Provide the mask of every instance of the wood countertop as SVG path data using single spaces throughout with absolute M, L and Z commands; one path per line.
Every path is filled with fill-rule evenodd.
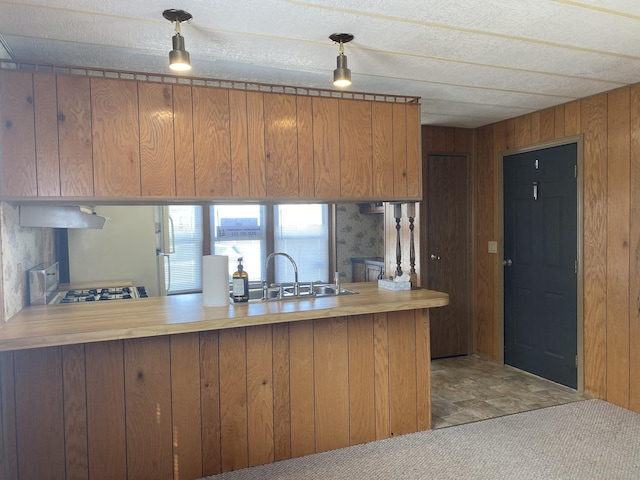
M 206 307 L 202 305 L 202 293 L 120 301 L 26 307 L 0 327 L 0 351 L 17 350 L 41 347 L 185 333 L 353 315 L 438 307 L 448 305 L 449 294 L 423 289 L 404 291 L 395 291 L 379 288 L 375 282 L 350 284 L 341 286 L 359 294 L 294 300 L 232 304 L 222 307 Z

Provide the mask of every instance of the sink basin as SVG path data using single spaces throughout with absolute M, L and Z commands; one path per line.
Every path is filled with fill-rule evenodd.
M 249 289 L 249 302 L 252 303 L 266 301 L 284 301 L 304 299 L 325 297 L 357 294 L 358 292 L 338 287 L 332 284 L 313 284 L 313 290 L 310 283 L 304 283 L 300 285 L 298 296 L 294 294 L 294 288 L 292 284 L 272 285 L 267 291 L 266 298 L 262 298 L 264 293 L 262 288 L 254 287 Z M 233 303 L 233 298 L 230 292 L 230 302 Z
M 332 285 L 319 285 L 314 287 L 314 294 L 317 296 L 323 296 L 340 294 L 344 291 L 347 292 L 346 290 Z M 342 291 L 339 293 L 338 292 L 338 290 Z

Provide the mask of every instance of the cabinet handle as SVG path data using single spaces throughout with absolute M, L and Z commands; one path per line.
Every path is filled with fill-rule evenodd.
M 441 257 L 437 255 L 433 254 L 431 254 L 430 257 L 431 260 L 436 261 L 441 260 Z

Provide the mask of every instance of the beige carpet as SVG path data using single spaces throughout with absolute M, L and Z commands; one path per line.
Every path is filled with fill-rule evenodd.
M 600 479 L 615 480 L 640 480 L 640 415 L 599 400 L 588 400 L 457 426 L 413 434 L 227 473 L 207 478 L 218 480 L 290 480 L 294 479 L 317 480 L 339 479 L 360 480 L 396 479 L 403 480 L 433 479 L 516 480 L 536 479 L 553 480 L 571 480 Z

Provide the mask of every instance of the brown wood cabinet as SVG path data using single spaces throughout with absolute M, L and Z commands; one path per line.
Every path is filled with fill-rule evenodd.
M 34 111 L 36 154 L 37 184 L 39 196 L 55 196 L 60 194 L 60 174 L 58 156 L 59 142 L 56 121 L 57 117 L 56 84 L 56 77 L 49 73 L 34 73 L 33 79 L 34 101 Z
M 230 131 L 229 118 L 229 91 L 224 89 L 201 87 L 192 87 L 193 103 L 193 116 L 196 195 L 200 197 L 232 197 L 231 185 Z
M 383 269 L 381 265 L 370 264 L 366 264 L 365 279 L 366 282 L 376 281 L 381 278 L 383 273 Z
M 266 176 L 267 197 L 276 198 L 289 197 L 293 198 L 298 196 L 299 186 L 299 176 L 297 142 L 297 112 L 296 97 L 292 95 L 265 93 L 264 98 L 264 122 L 265 126 Z
M 264 109 L 263 94 L 259 92 L 247 92 L 247 130 L 249 177 L 249 198 L 262 198 L 266 197 L 266 178 L 265 147 Z
M 340 176 L 341 198 L 371 198 L 373 194 L 373 170 L 372 147 L 371 102 L 341 99 L 339 108 L 340 118 Z
M 313 117 L 313 147 L 315 195 L 319 197 L 339 198 L 341 194 L 340 173 L 340 134 L 339 111 L 339 99 L 316 97 L 312 99 Z
M 238 90 L 233 90 L 229 92 L 230 117 L 230 140 L 232 171 L 232 195 L 235 197 L 249 197 L 250 193 L 249 178 L 249 160 L 248 137 L 247 104 L 247 92 Z
M 173 113 L 173 91 L 171 85 L 138 82 L 139 123 L 140 129 L 139 145 L 141 170 L 141 190 L 142 196 L 176 196 L 176 176 L 175 143 Z
M 38 197 L 125 198 L 132 201 L 146 197 L 257 200 L 293 198 L 315 200 L 394 200 L 417 199 L 421 196 L 419 106 L 415 104 L 242 90 L 187 84 L 173 84 L 129 79 L 6 70 L 0 70 L 0 105 L 2 166 L 1 193 L 3 197 Z
M 183 85 L 173 85 L 173 128 L 175 151 L 175 165 L 176 197 L 191 197 L 195 196 L 195 173 L 193 131 L 193 111 L 192 90 L 191 86 Z
M 374 260 L 363 258 L 361 259 L 352 259 L 352 268 L 353 282 L 372 282 L 376 281 L 384 275 L 384 260 Z
M 37 190 L 35 138 L 34 117 L 33 78 L 32 73 L 4 71 L 0 70 L 0 151 L 2 164 L 1 169 L 2 193 L 6 196 L 37 196 Z
M 57 80 L 57 120 L 59 151 L 60 185 L 60 192 L 51 196 L 59 195 L 65 197 L 92 197 L 94 193 L 93 146 L 93 139 L 91 121 L 91 94 L 89 77 L 71 76 L 58 75 Z
M 140 132 L 137 83 L 130 80 L 91 78 L 91 102 L 94 180 L 95 197 L 139 197 L 141 192 Z

